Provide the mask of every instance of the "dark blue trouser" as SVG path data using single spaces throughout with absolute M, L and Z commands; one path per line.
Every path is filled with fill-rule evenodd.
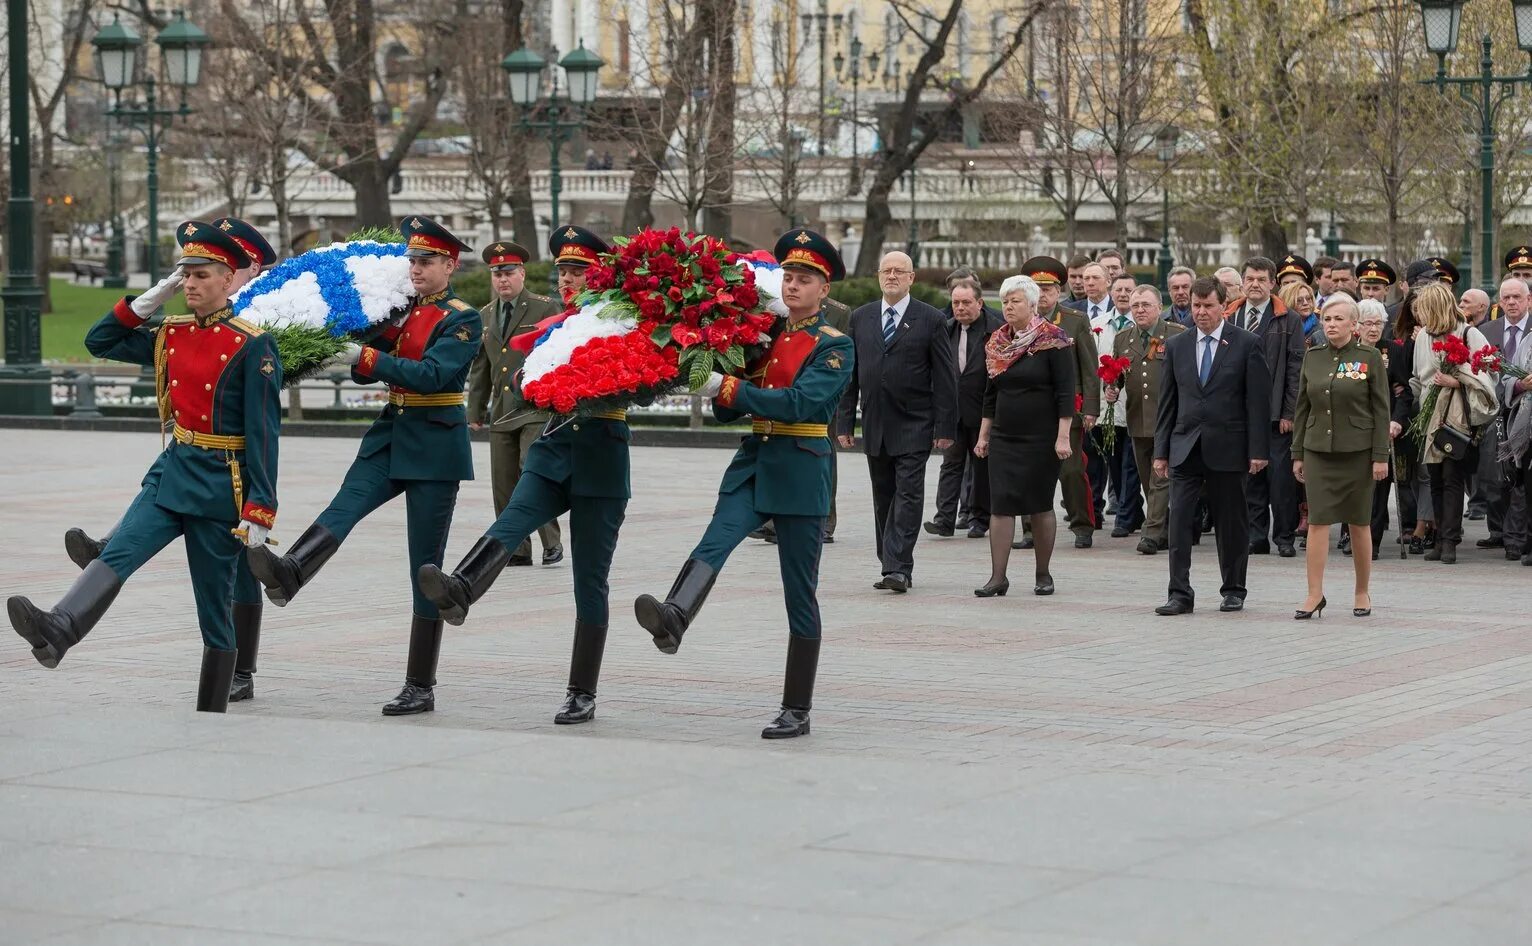
M 417 582 L 418 570 L 425 564 L 441 566 L 460 483 L 456 480 L 394 480 L 387 473 L 388 454 L 356 459 L 348 470 L 340 488 L 330 504 L 316 521 L 343 543 L 357 523 L 375 510 L 402 493 L 406 497 L 407 535 L 414 614 L 426 620 L 439 617 L 438 608 L 421 592 Z
M 513 551 L 537 529 L 567 512 L 570 517 L 570 551 L 577 619 L 582 623 L 606 626 L 609 622 L 608 577 L 627 503 L 625 498 L 570 495 L 568 482 L 556 482 L 528 470 L 521 475 L 507 504 L 486 534 Z
M 233 519 L 212 519 L 173 512 L 156 505 L 157 483 L 145 486 L 130 506 L 102 553 L 101 559 L 124 581 L 177 537 L 184 537 L 198 618 L 205 647 L 230 651 L 236 648 L 231 603 L 237 574 L 245 558 L 243 543 L 231 533 L 238 523 Z
M 733 491 L 719 495 L 712 520 L 691 556 L 721 571 L 730 554 L 748 535 L 769 520 L 774 521 L 777 537 L 777 548 L 790 635 L 818 639 L 821 635 L 821 623 L 816 593 L 823 534 L 824 517 L 762 514 L 754 509 L 754 481 L 748 481 Z

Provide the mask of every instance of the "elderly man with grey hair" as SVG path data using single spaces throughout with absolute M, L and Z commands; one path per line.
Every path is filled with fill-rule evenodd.
M 1506 484 L 1501 477 L 1496 455 L 1500 431 L 1504 430 L 1517 400 L 1531 388 L 1532 384 L 1504 372 L 1497 385 L 1502 422 L 1490 426 L 1481 445 L 1476 481 L 1483 494 L 1484 510 L 1488 520 L 1489 537 L 1476 542 L 1480 548 L 1503 548 L 1506 559 L 1519 559 L 1532 545 L 1528 540 L 1528 513 L 1521 490 Z M 1488 343 L 1500 349 L 1504 363 L 1532 371 L 1532 341 L 1528 337 L 1528 329 L 1532 327 L 1529 311 L 1532 307 L 1532 292 L 1522 278 L 1508 277 L 1499 286 L 1499 309 L 1502 317 L 1477 325 Z M 1463 303 L 1467 313 L 1465 292 Z
M 1469 325 L 1477 327 L 1483 322 L 1489 314 L 1491 303 L 1489 296 L 1482 289 L 1472 288 L 1465 291 L 1460 298 L 1459 304 Z

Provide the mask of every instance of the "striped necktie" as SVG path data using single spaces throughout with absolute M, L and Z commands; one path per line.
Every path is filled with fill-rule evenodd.
M 891 343 L 894 337 L 898 313 L 894 307 L 890 306 L 885 311 L 882 333 L 885 346 Z

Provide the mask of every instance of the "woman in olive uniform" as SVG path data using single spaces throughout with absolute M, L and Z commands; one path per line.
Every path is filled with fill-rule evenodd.
M 1323 575 L 1329 547 L 1329 524 L 1340 522 L 1348 527 L 1352 542 L 1355 583 L 1353 615 L 1370 615 L 1371 519 L 1374 483 L 1388 476 L 1390 403 L 1386 366 L 1380 351 L 1358 340 L 1358 305 L 1346 294 L 1336 294 L 1329 298 L 1321 311 L 1320 322 L 1327 344 L 1307 351 L 1303 362 L 1296 409 L 1293 466 L 1295 478 L 1307 488 L 1309 507 L 1308 543 L 1306 549 L 1308 596 L 1294 617 L 1301 620 L 1321 614 L 1326 602 L 1323 592 Z

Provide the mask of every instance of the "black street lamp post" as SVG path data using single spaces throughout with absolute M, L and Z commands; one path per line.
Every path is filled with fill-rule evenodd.
M 107 252 L 107 274 L 103 279 L 103 288 L 126 288 L 125 255 L 125 239 L 120 203 L 121 199 L 120 188 L 122 140 L 114 126 L 109 133 L 107 144 L 107 162 L 109 194 L 109 211 L 111 230 Z
M 838 51 L 834 58 L 835 73 L 838 81 L 849 77 L 852 86 L 851 149 L 851 162 L 849 168 L 848 196 L 857 196 L 861 190 L 861 172 L 858 140 L 860 127 L 859 106 L 859 88 L 863 73 L 862 42 L 857 34 L 852 34 L 849 45 L 849 57 Z M 866 64 L 870 75 L 876 75 L 882 56 L 875 50 L 867 55 Z
M 7 281 L 0 295 L 4 310 L 5 362 L 0 368 L 0 414 L 46 415 L 52 413 L 50 371 L 41 364 L 41 308 L 43 295 L 35 265 L 34 201 L 31 194 L 28 29 L 28 2 L 7 3 L 7 40 L 10 132 L 9 137 L 10 189 L 7 205 Z
M 817 12 L 801 14 L 801 18 L 805 42 L 811 40 L 817 25 L 818 59 L 818 137 L 817 152 L 820 157 L 826 156 L 826 119 L 827 49 L 829 42 L 828 27 L 832 25 L 838 42 L 844 18 L 843 14 L 830 14 L 827 9 L 828 0 L 819 0 L 819 8 Z
M 540 98 L 546 61 L 531 49 L 524 47 L 506 56 L 500 65 L 507 72 L 511 100 L 521 109 L 521 127 L 547 134 L 550 151 L 550 234 L 560 226 L 561 167 L 560 162 L 561 147 L 584 123 L 583 109 L 595 99 L 599 71 L 605 63 L 601 58 L 584 47 L 582 39 L 577 49 L 557 61 L 564 73 L 566 90 L 562 99 L 557 73 L 545 102 Z M 545 119 L 535 121 L 530 118 L 531 110 L 540 104 L 546 115 Z M 571 105 L 574 119 L 567 121 L 560 118 L 566 100 Z M 557 266 L 550 269 L 550 283 L 557 297 Z
M 151 285 L 160 280 L 158 200 L 158 156 L 161 145 L 175 118 L 188 116 L 193 112 L 186 104 L 187 90 L 199 83 L 202 52 L 212 42 L 205 32 L 186 20 L 184 13 L 178 12 L 175 19 L 161 31 L 157 39 L 168 81 L 179 89 L 179 105 L 174 108 L 161 108 L 158 103 L 156 79 L 151 72 L 140 81 L 145 93 L 142 104 L 122 104 L 121 97 L 123 89 L 134 83 L 138 71 L 137 55 L 144 42 L 136 32 L 116 18 L 92 39 L 101 80 L 113 95 L 113 105 L 106 114 L 125 128 L 143 131 L 146 142 L 146 174 L 148 223 L 146 259 Z
M 1433 85 L 1443 94 L 1448 84 L 1456 87 L 1460 97 L 1479 119 L 1481 198 L 1481 246 L 1480 287 L 1494 299 L 1495 293 L 1493 205 L 1495 123 L 1500 107 L 1514 95 L 1518 85 L 1532 83 L 1532 60 L 1526 74 L 1499 76 L 1494 73 L 1491 36 L 1487 33 L 1482 37 L 1479 75 L 1452 78 L 1446 75 L 1445 58 L 1457 48 L 1464 0 L 1419 0 L 1422 13 L 1424 38 L 1428 51 L 1437 56 L 1438 66 L 1434 77 L 1419 81 Z M 1532 55 L 1532 0 L 1511 0 L 1518 48 Z M 1472 252 L 1471 239 L 1465 243 L 1465 252 L 1461 267 L 1468 283 L 1472 283 Z
M 1326 255 L 1336 259 L 1340 259 L 1340 240 L 1336 225 L 1336 216 L 1333 206 L 1329 212 L 1327 229 L 1324 241 L 1324 250 Z
M 1157 261 L 1157 283 L 1162 291 L 1168 292 L 1168 277 L 1174 262 L 1170 244 L 1170 168 L 1176 156 L 1176 149 L 1180 131 L 1175 125 L 1166 125 L 1156 134 L 1157 155 L 1162 164 L 1161 188 L 1162 192 L 1162 238 Z

